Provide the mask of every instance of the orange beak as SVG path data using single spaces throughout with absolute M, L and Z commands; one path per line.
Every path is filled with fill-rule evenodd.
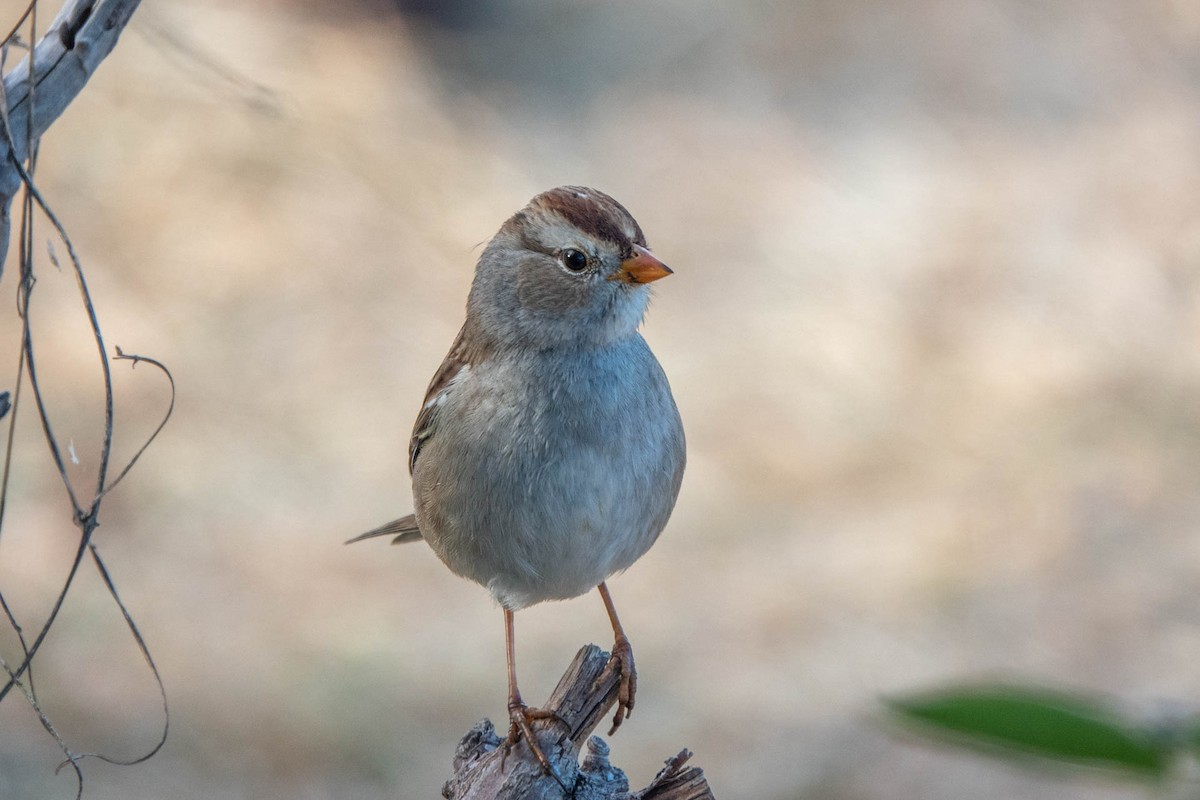
M 634 244 L 634 255 L 622 261 L 619 269 L 610 276 L 608 280 L 615 280 L 633 284 L 646 284 L 672 274 L 672 270 L 655 257 L 648 249 Z

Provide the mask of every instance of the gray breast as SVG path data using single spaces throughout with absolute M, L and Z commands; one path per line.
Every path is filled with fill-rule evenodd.
M 551 358 L 538 354 L 475 366 L 444 402 L 435 432 L 424 447 L 413 476 L 417 515 L 426 538 L 440 558 L 455 572 L 485 585 L 504 606 L 515 609 L 537 602 L 581 595 L 615 572 L 627 568 L 651 546 L 666 523 L 677 497 L 685 459 L 683 429 L 664 374 L 640 335 L 614 347 Z

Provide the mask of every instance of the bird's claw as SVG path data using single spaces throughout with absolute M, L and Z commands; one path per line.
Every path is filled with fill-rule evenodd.
M 637 685 L 637 679 L 631 644 L 626 636 L 618 635 L 609 659 L 603 670 L 596 680 L 596 685 L 619 673 L 619 681 L 617 703 L 617 709 L 613 719 L 613 724 L 607 735 L 612 736 L 622 723 L 626 717 L 630 716 L 634 707 Z
M 553 767 L 538 743 L 530 724 L 530 720 L 551 719 L 566 725 L 566 721 L 553 710 L 527 707 L 523 702 L 518 701 L 509 703 L 510 728 L 508 736 L 502 745 L 503 751 L 501 758 L 501 771 L 503 771 L 505 761 L 512 747 L 523 737 L 533 755 L 545 774 L 552 776 L 564 791 L 569 793 L 571 790 Z

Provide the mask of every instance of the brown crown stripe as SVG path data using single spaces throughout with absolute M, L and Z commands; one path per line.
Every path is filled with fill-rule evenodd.
M 619 246 L 623 255 L 631 255 L 633 243 L 645 247 L 645 239 L 640 227 L 629 212 L 618 202 L 607 194 L 587 187 L 566 186 L 550 190 L 534 198 L 529 205 L 556 213 L 580 230 L 596 238 L 610 242 Z M 635 235 L 631 242 L 624 229 L 626 221 L 633 229 Z

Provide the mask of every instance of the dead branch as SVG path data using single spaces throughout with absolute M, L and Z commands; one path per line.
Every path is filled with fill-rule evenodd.
M 553 711 L 559 719 L 534 720 L 531 727 L 558 777 L 545 774 L 523 741 L 506 753 L 491 721 L 485 719 L 472 728 L 460 742 L 452 762 L 456 773 L 443 787 L 443 796 L 449 800 L 715 800 L 701 769 L 685 764 L 692 754 L 686 750 L 667 760 L 666 766 L 644 790 L 631 792 L 624 772 L 608 762 L 609 745 L 591 733 L 616 702 L 619 678 L 614 674 L 598 682 L 610 655 L 594 645 L 586 645 L 577 654 L 543 708 Z M 586 739 L 588 752 L 580 765 L 579 752 Z
M 45 34 L 36 44 L 31 52 L 3 81 L 7 129 L 11 132 L 12 141 L 0 136 L 0 254 L 6 253 L 11 229 L 10 205 L 22 182 L 18 164 L 28 156 L 30 143 L 37 141 L 80 92 L 102 61 L 114 48 L 122 31 L 141 0 L 67 0 Z

